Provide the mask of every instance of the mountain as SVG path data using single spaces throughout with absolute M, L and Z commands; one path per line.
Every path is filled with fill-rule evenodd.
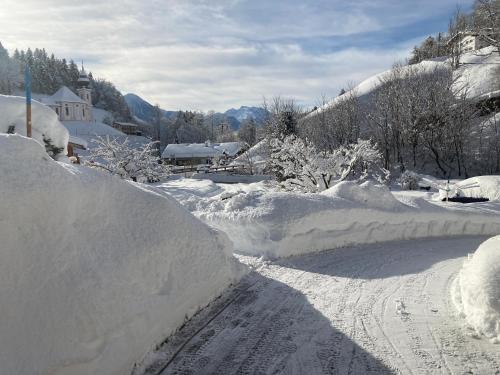
M 153 124 L 156 120 L 155 107 L 137 95 L 131 93 L 127 93 L 124 97 L 132 115 L 140 120 L 144 121 L 148 123 Z M 178 111 L 168 111 L 160 109 L 165 117 L 170 118 L 176 115 Z
M 249 118 L 253 118 L 257 125 L 261 125 L 267 115 L 264 109 L 257 107 L 242 106 L 238 109 L 232 108 L 224 112 L 220 112 L 214 113 L 214 121 L 217 123 L 227 121 L 232 129 L 236 131 L 240 128 L 242 122 Z M 124 97 L 132 115 L 136 120 L 152 124 L 155 122 L 155 110 L 154 106 L 135 94 L 129 93 L 124 96 Z M 174 117 L 179 112 L 175 111 L 169 111 L 161 109 L 162 112 L 165 117 L 170 118 Z
M 254 107 L 242 106 L 238 109 L 231 108 L 224 113 L 227 117 L 233 117 L 239 121 L 240 123 L 247 119 L 252 118 L 254 119 L 256 123 L 261 124 L 264 120 L 267 114 L 265 110 L 259 107 Z

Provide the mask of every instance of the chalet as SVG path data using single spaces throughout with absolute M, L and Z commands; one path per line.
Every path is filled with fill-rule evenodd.
M 473 32 L 464 32 L 457 32 L 453 37 L 448 40 L 448 45 L 453 47 L 456 52 L 458 50 L 460 53 L 473 51 L 489 46 L 490 44 L 483 35 Z

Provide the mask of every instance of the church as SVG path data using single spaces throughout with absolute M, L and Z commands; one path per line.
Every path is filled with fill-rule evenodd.
M 55 93 L 51 96 L 41 98 L 40 101 L 54 110 L 57 114 L 60 121 L 84 121 L 93 122 L 91 90 L 89 86 L 90 82 L 89 78 L 82 65 L 77 83 L 78 87 L 77 90 L 78 96 L 67 87 L 63 86 Z

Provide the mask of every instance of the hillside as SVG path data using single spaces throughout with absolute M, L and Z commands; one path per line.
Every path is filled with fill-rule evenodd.
M 125 102 L 126 102 L 132 115 L 138 119 L 146 122 L 152 124 L 156 122 L 155 106 L 149 103 L 137 95 L 132 93 L 124 95 Z M 161 114 L 167 118 L 173 118 L 177 113 L 177 111 L 169 111 L 161 109 L 159 110 L 163 113 Z
M 498 53 L 493 52 L 493 47 L 489 47 L 476 51 L 463 54 L 461 62 L 463 64 L 453 73 L 457 80 L 456 84 L 461 86 L 465 84 L 468 89 L 467 96 L 470 98 L 478 98 L 484 95 L 500 90 L 500 75 L 498 66 L 500 65 L 500 57 Z M 394 70 L 390 69 L 386 71 L 370 77 L 360 83 L 351 90 L 340 96 L 334 99 L 325 106 L 314 111 L 308 116 L 313 116 L 319 114 L 323 110 L 334 107 L 345 98 L 351 95 L 355 96 L 363 102 L 370 103 L 370 98 L 384 82 L 384 81 L 390 77 Z M 435 69 L 449 69 L 451 61 L 446 58 L 438 58 L 430 60 L 423 61 L 417 64 L 405 66 L 403 70 L 415 69 L 423 74 L 431 72 Z

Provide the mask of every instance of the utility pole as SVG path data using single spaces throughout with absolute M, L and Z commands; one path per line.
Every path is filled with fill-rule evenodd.
M 31 74 L 28 65 L 26 65 L 25 68 L 25 82 L 26 104 L 26 133 L 27 137 L 31 138 L 32 136 L 32 129 L 31 96 Z

